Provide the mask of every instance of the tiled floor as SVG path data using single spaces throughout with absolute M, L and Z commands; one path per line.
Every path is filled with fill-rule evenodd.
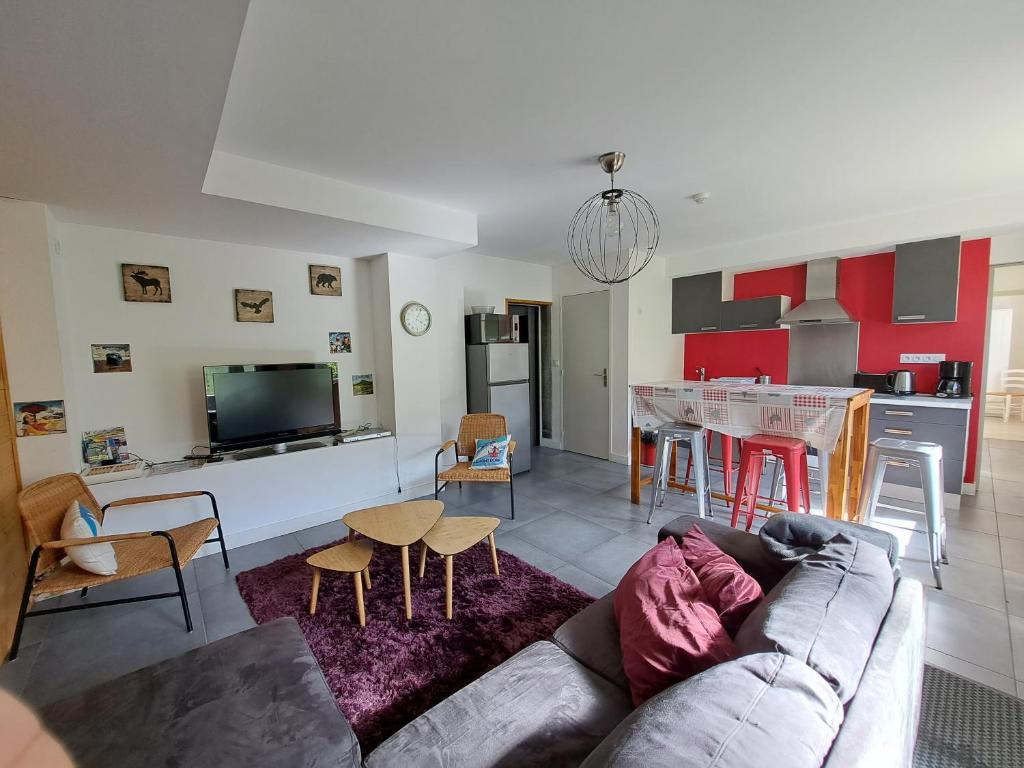
M 234 574 L 343 536 L 341 523 L 331 523 L 229 551 L 233 570 L 225 572 L 218 556 L 200 558 L 185 573 L 196 631 L 185 634 L 178 602 L 171 600 L 117 606 L 28 621 L 20 658 L 0 668 L 0 683 L 38 705 L 253 626 L 249 612 L 238 594 Z M 951 562 L 945 571 L 946 589 L 941 593 L 929 587 L 928 661 L 1005 691 L 1024 693 L 1024 472 L 1024 443 L 988 441 L 978 495 L 948 515 Z M 499 547 L 598 597 L 609 592 L 634 561 L 655 543 L 659 526 L 679 515 L 696 511 L 694 499 L 671 493 L 649 527 L 646 523 L 647 505 L 631 506 L 626 466 L 548 449 L 535 449 L 533 471 L 516 477 L 516 521 L 504 521 L 496 536 Z M 889 505 L 879 510 L 878 519 L 905 544 L 904 573 L 931 584 L 921 518 Z M 449 515 L 506 514 L 508 499 L 506 487 L 466 485 L 461 491 L 454 486 L 442 495 Z M 91 591 L 87 600 L 173 588 L 171 574 L 154 574 L 146 585 L 136 581 Z M 66 595 L 60 600 L 77 601 L 78 595 Z M 716 505 L 721 519 L 726 509 Z
M 1019 414 L 1014 413 L 1008 421 L 1004 423 L 1001 417 L 987 416 L 984 423 L 985 438 L 1000 440 L 1024 441 L 1024 420 L 1021 420 Z

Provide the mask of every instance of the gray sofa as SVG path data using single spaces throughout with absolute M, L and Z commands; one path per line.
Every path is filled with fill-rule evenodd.
M 647 768 L 761 768 L 878 768 L 911 766 L 920 705 L 924 636 L 922 585 L 895 574 L 892 542 L 876 532 L 834 523 L 843 535 L 803 558 L 780 557 L 778 543 L 707 521 L 699 521 L 704 532 L 760 582 L 767 595 L 734 638 L 741 656 L 672 687 L 634 709 L 622 664 L 611 594 L 600 599 L 563 624 L 550 639 L 534 643 L 402 728 L 363 759 L 365 768 L 400 766 L 643 766 Z M 283 619 L 132 674 L 46 708 L 41 715 L 83 766 L 175 765 L 360 766 L 361 754 L 293 620 Z M 697 520 L 683 516 L 663 527 L 660 537 L 683 535 Z
M 684 515 L 665 526 L 658 536 L 681 536 L 698 521 L 705 533 L 761 583 L 767 596 L 741 628 L 735 640 L 743 656 L 676 685 L 634 710 L 623 668 L 611 594 L 598 600 L 561 626 L 550 640 L 535 643 L 404 727 L 365 758 L 367 768 L 391 766 L 634 766 L 676 768 L 789 767 L 862 768 L 911 767 L 919 714 L 924 645 L 924 603 L 921 585 L 894 572 L 893 543 L 888 534 L 839 523 L 827 524 L 847 536 L 802 560 L 781 558 L 754 535 Z

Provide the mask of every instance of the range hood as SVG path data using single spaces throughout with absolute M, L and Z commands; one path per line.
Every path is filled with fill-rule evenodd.
M 837 299 L 838 275 L 838 258 L 813 260 L 807 264 L 806 291 L 806 300 L 801 304 L 781 317 L 778 325 L 818 324 L 827 323 L 850 323 L 854 320 Z

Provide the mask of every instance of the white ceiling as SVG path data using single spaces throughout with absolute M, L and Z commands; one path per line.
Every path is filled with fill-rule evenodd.
M 994 228 L 991 209 L 1020 211 L 997 219 L 1002 229 L 1024 226 L 1024 48 L 1024 2 L 907 0 L 718 2 L 569 0 L 461 0 L 286 3 L 266 0 L 224 2 L 78 3 L 0 0 L 0 194 L 52 202 L 60 219 L 349 255 L 393 250 L 434 255 L 465 246 L 465 238 L 440 239 L 336 218 L 201 194 L 213 149 L 477 216 L 480 253 L 553 263 L 565 261 L 564 231 L 578 204 L 606 183 L 593 158 L 612 148 L 628 153 L 619 182 L 646 195 L 660 214 L 665 255 L 711 253 L 753 240 L 773 255 L 826 247 L 800 233 L 842 223 L 845 240 L 856 239 L 859 222 L 901 218 L 900 233 L 923 237 L 941 234 L 943 216 L 921 217 L 921 210 L 957 211 L 956 229 Z M 706 206 L 693 206 L 688 196 L 704 189 L 713 195 Z

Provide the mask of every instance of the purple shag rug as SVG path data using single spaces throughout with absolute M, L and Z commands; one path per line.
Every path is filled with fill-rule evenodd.
M 405 620 L 399 548 L 377 544 L 370 566 L 372 590 L 364 590 L 366 628 L 357 626 L 353 580 L 350 574 L 322 572 L 316 616 L 308 614 L 312 571 L 305 561 L 319 547 L 237 575 L 238 588 L 257 624 L 288 616 L 295 617 L 339 704 L 366 753 L 407 723 L 531 643 L 549 637 L 558 626 L 593 601 L 589 595 L 499 549 L 500 579 L 494 575 L 487 540 L 454 557 L 452 621 L 444 618 L 444 562 L 434 554 L 429 555 L 424 579 L 417 579 L 418 547 L 410 547 L 414 619 Z

